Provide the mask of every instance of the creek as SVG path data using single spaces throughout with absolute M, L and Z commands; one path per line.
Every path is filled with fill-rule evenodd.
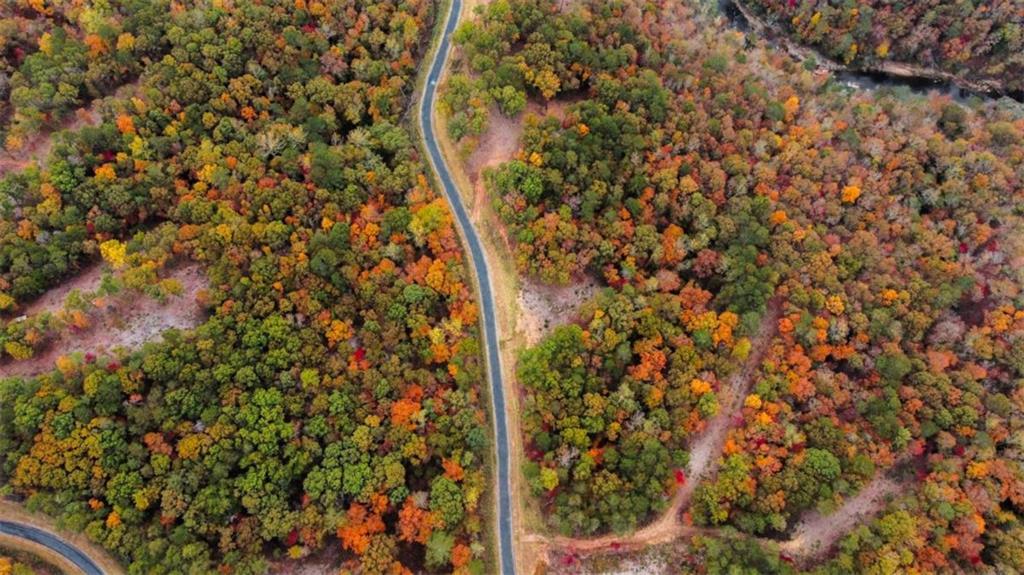
M 875 71 L 856 70 L 843 67 L 831 71 L 835 82 L 853 89 L 869 91 L 876 91 L 882 89 L 906 89 L 913 93 L 925 95 L 936 92 L 950 96 L 955 101 L 965 105 L 974 99 L 987 100 L 999 100 L 1005 97 L 1024 103 L 1024 93 L 1015 93 L 1003 94 L 971 90 L 958 85 L 955 81 L 922 77 L 906 77 Z M 744 33 L 749 37 L 759 32 L 733 0 L 718 0 L 718 10 L 730 27 Z M 781 35 L 785 32 L 771 30 L 775 33 L 766 35 L 766 40 L 784 50 L 780 40 L 769 36 Z M 814 52 L 819 61 L 828 61 L 825 57 L 808 47 L 806 52 Z M 765 28 L 772 30 L 772 23 L 764 23 Z

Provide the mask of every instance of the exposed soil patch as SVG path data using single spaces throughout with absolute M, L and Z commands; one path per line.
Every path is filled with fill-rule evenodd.
M 580 94 L 569 96 L 563 95 L 557 99 L 553 100 L 547 102 L 544 108 L 544 115 L 552 116 L 560 120 L 564 120 L 567 114 L 568 108 L 572 105 L 585 99 L 585 95 Z
M 568 107 L 574 102 L 570 99 L 558 99 L 542 104 L 532 101 L 528 102 L 526 110 L 517 116 L 510 118 L 501 113 L 497 106 L 491 106 L 487 131 L 479 137 L 475 147 L 464 164 L 465 170 L 473 187 L 473 197 L 469 207 L 475 217 L 479 217 L 488 200 L 488 196 L 483 176 L 484 170 L 498 166 L 512 159 L 520 148 L 520 142 L 524 129 L 526 115 L 543 116 L 552 116 L 560 120 L 564 118 Z M 502 230 L 503 237 L 507 243 L 507 238 Z
M 95 126 L 101 122 L 100 106 L 104 99 L 99 99 L 77 110 L 69 116 L 58 126 L 51 130 L 44 130 L 27 138 L 19 149 L 15 151 L 0 150 L 0 177 L 26 168 L 34 163 L 43 164 L 47 158 L 54 144 L 54 134 L 63 131 L 74 131 L 86 126 Z M 124 97 L 135 90 L 138 85 L 137 81 L 119 87 L 113 97 Z
M 98 124 L 101 118 L 94 105 L 77 110 L 63 122 L 61 126 L 54 130 L 37 133 L 26 139 L 21 148 L 13 152 L 5 151 L 0 151 L 0 177 L 12 172 L 16 172 L 26 168 L 33 163 L 43 164 L 49 154 L 54 142 L 53 136 L 59 131 L 68 130 L 76 130 L 86 126 L 93 126 Z
M 496 166 L 511 159 L 519 148 L 520 139 L 524 130 L 524 115 L 531 113 L 537 114 L 540 110 L 539 106 L 532 102 L 528 106 L 527 111 L 515 117 L 510 118 L 501 113 L 496 106 L 492 106 L 489 117 L 487 131 L 481 135 L 474 150 L 470 155 L 466 163 L 466 170 L 472 180 L 477 181 L 485 168 Z
M 523 332 L 527 345 L 532 346 L 539 342 L 544 336 L 556 327 L 570 322 L 574 319 L 581 305 L 593 297 L 601 287 L 595 279 L 588 277 L 584 281 L 568 286 L 550 286 L 527 282 L 522 285 L 517 298 L 520 315 L 517 322 L 517 329 Z
M 79 352 L 100 355 L 110 353 L 119 348 L 134 349 L 155 338 L 168 329 L 189 329 L 201 323 L 204 317 L 204 310 L 197 300 L 198 293 L 207 286 L 207 281 L 198 264 L 189 264 L 172 269 L 167 277 L 180 282 L 183 289 L 179 295 L 168 297 L 164 303 L 133 291 L 128 291 L 103 299 L 90 315 L 90 326 L 82 330 L 70 330 L 60 335 L 33 358 L 21 361 L 8 361 L 0 366 L 0 377 L 35 375 L 53 369 L 56 360 L 61 356 Z M 71 282 L 84 292 L 94 281 L 97 286 L 102 273 L 99 266 L 95 266 Z M 64 299 L 48 294 L 32 305 L 40 311 L 53 311 L 60 308 Z M 65 286 L 56 290 L 65 290 Z
M 69 278 L 59 286 L 49 290 L 27 305 L 18 310 L 18 315 L 32 316 L 45 312 L 55 313 L 61 310 L 68 295 L 73 291 L 77 291 L 83 294 L 95 292 L 100 286 L 104 273 L 104 268 L 98 261 L 88 265 L 79 273 Z
M 328 541 L 320 551 L 298 560 L 282 560 L 271 562 L 268 572 L 274 575 L 320 575 L 326 573 L 338 573 L 340 558 L 340 545 L 336 542 Z
M 491 111 L 488 130 L 481 136 L 465 163 L 465 170 L 473 187 L 473 196 L 470 207 L 474 220 L 481 221 L 486 215 L 497 219 L 495 215 L 487 214 L 490 200 L 483 175 L 486 169 L 498 166 L 512 159 L 520 149 L 520 142 L 525 124 L 524 115 L 563 117 L 572 100 L 553 100 L 544 104 L 531 101 L 523 113 L 513 118 L 505 117 L 495 106 Z M 581 282 L 570 286 L 549 286 L 523 281 L 517 296 L 517 312 L 515 330 L 523 334 L 527 345 L 532 346 L 553 328 L 571 321 L 581 304 L 592 297 L 599 288 L 598 282 L 590 277 Z M 510 254 L 514 250 L 504 226 L 499 225 L 494 230 Z
M 523 114 L 510 119 L 504 115 L 494 105 L 490 112 L 488 129 L 479 139 L 476 146 L 465 163 L 465 171 L 471 183 L 473 192 L 469 207 L 475 220 L 479 221 L 488 203 L 488 195 L 483 175 L 484 170 L 498 166 L 512 159 L 519 148 L 520 139 L 524 129 Z M 503 228 L 500 232 L 503 242 L 509 243 Z M 530 113 L 538 107 L 531 103 L 526 113 Z
M 656 549 L 652 551 L 643 550 L 624 556 L 618 553 L 610 553 L 596 554 L 580 557 L 569 555 L 560 556 L 557 561 L 560 565 L 553 571 L 575 575 L 599 574 L 604 575 L 678 575 L 678 561 L 682 559 L 673 556 L 673 550 L 666 552 Z

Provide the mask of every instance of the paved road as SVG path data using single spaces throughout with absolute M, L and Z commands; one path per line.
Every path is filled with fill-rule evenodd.
M 510 452 L 504 391 L 502 379 L 496 316 L 489 271 L 481 241 L 468 216 L 467 212 L 436 140 L 432 120 L 438 83 L 451 49 L 451 36 L 457 25 L 462 7 L 462 0 L 453 0 L 446 19 L 441 42 L 431 62 L 418 119 L 431 164 L 437 175 L 468 247 L 477 280 L 487 360 L 487 372 L 491 390 L 497 459 L 496 477 L 498 506 L 497 512 L 498 548 L 501 570 L 506 575 L 516 575 L 512 544 L 510 466 Z
M 91 559 L 78 549 L 51 533 L 29 525 L 7 521 L 0 521 L 0 533 L 28 540 L 44 546 L 62 556 L 76 566 L 86 575 L 104 575 L 103 571 Z

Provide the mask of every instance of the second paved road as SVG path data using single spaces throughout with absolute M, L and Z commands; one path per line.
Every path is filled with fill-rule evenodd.
M 83 552 L 54 534 L 27 524 L 10 521 L 0 521 L 0 534 L 9 535 L 37 543 L 46 547 L 65 558 L 79 569 L 86 575 L 103 575 L 103 571 Z
M 433 120 L 437 86 L 451 51 L 451 36 L 458 23 L 462 7 L 462 0 L 452 0 L 449 12 L 445 18 L 441 40 L 430 64 L 418 117 L 419 125 L 431 163 L 455 216 L 471 256 L 472 265 L 477 281 L 482 325 L 487 361 L 487 370 L 493 407 L 493 415 L 497 461 L 496 471 L 498 556 L 502 572 L 506 575 L 516 575 L 512 541 L 510 465 L 510 451 L 505 400 L 499 351 L 498 327 L 488 266 L 480 238 L 472 224 L 444 157 L 436 141 Z

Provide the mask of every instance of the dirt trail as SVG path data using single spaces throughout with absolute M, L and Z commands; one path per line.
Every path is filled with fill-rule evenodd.
M 687 482 L 675 492 L 669 507 L 656 521 L 627 536 L 611 535 L 593 538 L 547 537 L 540 535 L 531 535 L 530 540 L 547 543 L 549 549 L 561 549 L 574 551 L 594 551 L 604 549 L 630 549 L 667 542 L 682 536 L 714 531 L 686 525 L 680 521 L 680 515 L 689 505 L 693 494 L 700 483 L 713 478 L 717 472 L 719 460 L 734 416 L 742 407 L 744 399 L 753 385 L 756 374 L 776 332 L 782 309 L 781 299 L 772 299 L 757 331 L 751 339 L 751 352 L 741 369 L 730 376 L 722 390 L 722 407 L 703 432 L 690 448 L 690 459 L 687 469 Z
M 884 509 L 889 500 L 903 492 L 908 486 L 881 473 L 855 495 L 846 499 L 836 511 L 825 516 L 815 511 L 807 512 L 797 525 L 792 538 L 783 542 L 730 530 L 727 536 L 756 541 L 764 545 L 777 545 L 780 553 L 789 557 L 799 565 L 808 567 L 828 553 L 837 542 L 858 526 Z M 553 567 L 552 573 L 580 573 L 578 560 L 581 554 L 619 553 L 640 551 L 651 546 L 697 536 L 715 537 L 722 534 L 722 528 L 686 525 L 675 521 L 675 513 L 671 510 L 657 522 L 631 536 L 624 537 L 608 536 L 585 540 L 566 538 L 546 538 L 540 535 L 532 535 L 527 538 L 547 549 L 548 564 L 567 568 Z M 680 509 L 684 506 L 684 499 L 677 497 L 676 501 Z M 665 568 L 666 573 L 675 572 Z
M 690 459 L 687 471 L 689 481 L 679 491 L 677 497 L 681 498 L 683 506 L 687 504 L 699 483 L 713 479 L 717 472 L 719 462 L 733 418 L 741 410 L 744 400 L 753 386 L 758 371 L 776 333 L 783 306 L 780 299 L 774 297 L 769 303 L 757 331 L 751 339 L 751 351 L 742 368 L 729 377 L 723 390 L 722 406 L 717 415 L 712 418 L 704 432 L 690 448 Z
M 91 310 L 89 326 L 82 330 L 67 329 L 34 357 L 23 361 L 7 361 L 0 364 L 0 377 L 35 375 L 50 370 L 60 356 L 78 352 L 88 352 L 98 355 L 109 353 L 118 348 L 133 349 L 155 338 L 168 329 L 186 329 L 194 327 L 202 321 L 204 313 L 195 296 L 207 285 L 206 279 L 198 264 L 187 264 L 171 270 L 167 277 L 180 282 L 183 289 L 180 295 L 170 297 L 163 303 L 134 291 L 126 291 L 106 298 L 97 309 Z M 60 310 L 65 297 L 70 289 L 63 287 L 54 289 L 55 295 L 47 294 L 31 306 L 36 312 Z M 98 284 L 102 274 L 100 266 L 94 266 L 70 283 L 84 292 Z
M 906 486 L 886 476 L 878 476 L 865 486 L 855 495 L 847 499 L 838 510 L 826 516 L 816 512 L 809 513 L 798 524 L 791 539 L 780 545 L 780 551 L 804 563 L 820 557 L 829 551 L 841 538 L 866 519 L 881 511 L 889 498 L 901 492 Z

